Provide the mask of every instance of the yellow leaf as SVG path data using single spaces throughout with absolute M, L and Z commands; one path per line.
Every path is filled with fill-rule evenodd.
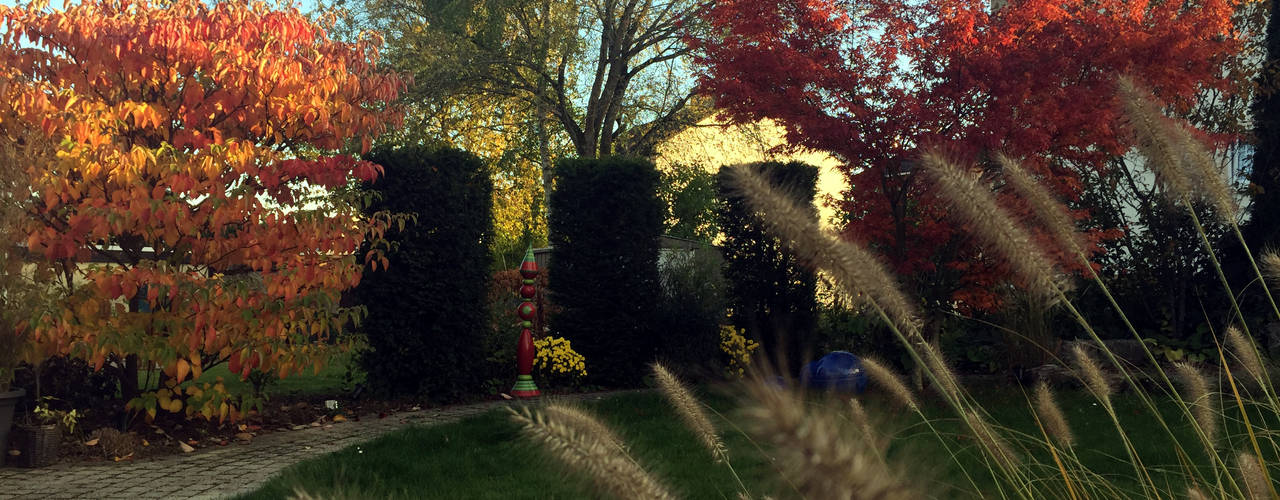
M 190 366 L 186 359 L 178 359 L 176 366 L 176 380 L 180 382 L 185 380 L 190 371 Z

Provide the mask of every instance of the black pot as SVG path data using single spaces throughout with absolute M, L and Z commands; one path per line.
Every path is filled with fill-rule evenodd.
M 8 455 L 9 445 L 9 434 L 12 426 L 14 410 L 16 405 L 26 393 L 23 389 L 16 389 L 8 392 L 0 392 L 0 464 L 4 461 L 3 457 Z

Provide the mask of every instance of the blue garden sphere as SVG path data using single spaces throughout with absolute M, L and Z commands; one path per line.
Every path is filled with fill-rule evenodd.
M 842 351 L 835 351 L 805 365 L 801 375 L 808 387 L 815 389 L 829 389 L 858 394 L 863 392 L 867 384 L 867 378 L 858 357 L 848 352 Z

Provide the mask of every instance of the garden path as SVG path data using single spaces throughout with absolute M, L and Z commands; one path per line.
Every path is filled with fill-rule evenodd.
M 326 426 L 270 433 L 255 437 L 251 443 L 201 449 L 195 452 L 136 461 L 97 463 L 67 463 L 38 469 L 0 468 L 0 499 L 62 499 L 81 498 L 104 499 L 194 498 L 207 499 L 225 498 L 253 491 L 289 465 L 313 458 L 373 439 L 385 433 L 413 425 L 430 425 L 450 422 L 505 406 L 508 401 L 491 401 L 477 404 L 440 407 L 392 414 L 383 419 L 373 416 Z M 589 393 L 557 397 L 557 399 L 586 400 L 602 399 L 615 393 Z

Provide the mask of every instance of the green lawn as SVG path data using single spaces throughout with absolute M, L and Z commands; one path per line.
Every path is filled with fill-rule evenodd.
M 368 443 L 291 467 L 260 490 L 243 498 L 284 498 L 298 485 L 323 496 L 376 498 L 583 498 L 593 496 L 581 479 L 564 471 L 548 456 L 521 439 L 505 412 L 494 412 L 452 424 L 404 430 Z M 617 396 L 587 406 L 601 416 L 631 444 L 634 457 L 685 498 L 737 498 L 736 483 L 726 468 L 713 462 L 656 392 Z M 892 408 L 882 396 L 864 396 L 864 404 L 895 438 L 888 452 L 890 462 L 906 472 L 918 486 L 943 498 L 974 497 L 975 489 L 957 464 L 965 464 L 980 492 L 997 496 L 973 442 L 945 407 L 930 402 L 925 411 L 957 457 L 953 461 L 933 433 L 914 415 Z M 1102 409 L 1086 393 L 1063 390 L 1058 399 L 1078 439 L 1076 449 L 1081 462 L 1113 485 L 1138 497 L 1139 490 L 1117 432 Z M 1115 397 L 1118 414 L 1154 481 L 1168 491 L 1185 491 L 1185 480 L 1179 472 L 1179 458 L 1163 431 L 1136 399 L 1120 394 Z M 718 411 L 731 417 L 720 423 L 734 466 L 756 497 L 766 493 L 776 498 L 794 497 L 768 466 L 766 456 L 747 438 L 734 430 L 733 398 L 715 397 L 705 399 Z M 974 395 L 998 423 L 1011 429 L 1016 441 L 1027 443 L 1041 439 L 1023 393 L 1017 387 L 976 391 Z M 1171 403 L 1160 408 L 1185 443 L 1194 443 Z M 1027 473 L 1056 482 L 1056 469 L 1046 465 Z M 1223 448 L 1240 450 L 1246 445 L 1237 430 Z M 1204 465 L 1207 459 L 1195 446 L 1188 445 L 1192 462 Z M 843 404 L 842 400 L 814 398 L 812 404 Z M 1047 453 L 1037 457 L 1040 464 L 1054 463 Z
M 304 485 L 309 492 L 327 497 L 508 499 L 513 498 L 592 498 L 591 490 L 575 476 L 566 482 L 565 472 L 534 446 L 522 440 L 505 411 L 497 411 L 451 424 L 403 430 L 354 447 L 290 467 L 258 491 L 240 498 L 253 499 L 286 498 L 296 485 Z M 710 457 L 657 394 L 645 393 L 609 398 L 587 407 L 605 418 L 632 447 L 632 455 L 689 498 L 737 498 L 737 489 L 728 468 L 713 464 Z M 747 477 L 767 477 L 765 458 L 739 433 L 725 436 L 736 470 Z M 728 402 L 719 398 L 714 404 L 724 407 Z

